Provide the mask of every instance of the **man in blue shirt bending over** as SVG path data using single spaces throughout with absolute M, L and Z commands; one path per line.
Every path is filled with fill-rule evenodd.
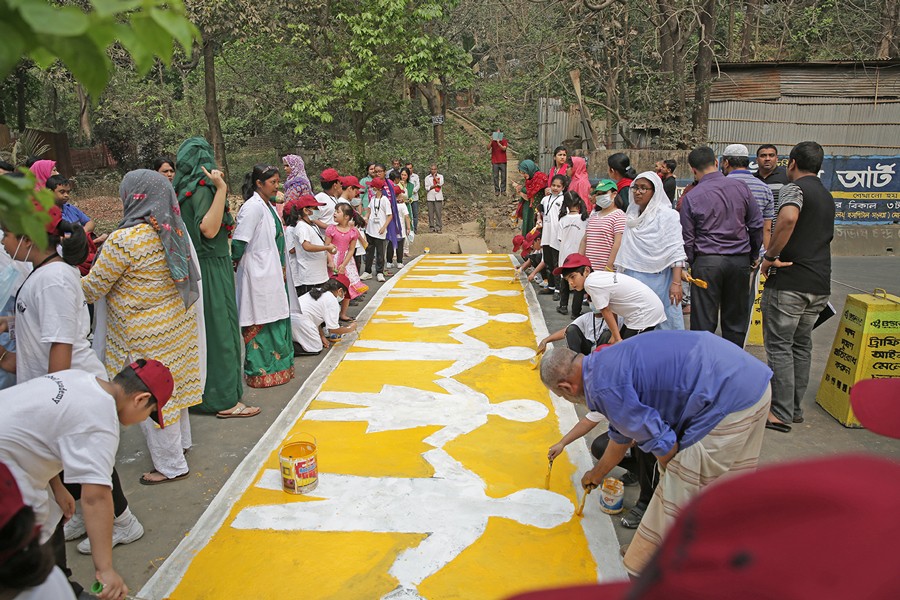
M 625 555 L 625 567 L 631 574 L 638 575 L 654 553 L 680 508 L 710 483 L 729 473 L 756 469 L 771 398 L 769 382 L 773 373 L 767 366 L 732 343 L 705 331 L 657 331 L 629 339 L 586 356 L 560 347 L 544 354 L 541 364 L 541 381 L 554 393 L 605 415 L 609 422 L 609 445 L 595 467 L 581 478 L 585 489 L 597 487 L 633 444 L 657 457 L 661 476 L 654 496 Z

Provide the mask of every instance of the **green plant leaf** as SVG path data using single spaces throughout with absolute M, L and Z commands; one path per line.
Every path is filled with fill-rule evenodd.
M 50 34 L 60 37 L 75 37 L 84 34 L 89 26 L 89 19 L 82 11 L 75 7 L 67 6 L 59 8 L 47 3 L 33 0 L 22 4 L 19 8 L 19 13 L 24 21 L 38 34 Z
M 0 22 L 0 80 L 4 79 L 15 67 L 24 52 L 25 46 L 25 41 L 21 35 L 12 27 L 4 23 Z
M 156 9 L 151 9 L 150 14 L 153 20 L 174 38 L 182 47 L 186 52 L 190 53 L 195 39 L 199 39 L 199 32 L 188 19 L 175 13 Z
M 91 3 L 100 17 L 110 17 L 139 8 L 143 4 L 143 0 L 91 0 Z
M 153 20 L 148 14 L 141 13 L 134 16 L 131 20 L 132 29 L 138 41 L 146 47 L 153 55 L 157 56 L 167 64 L 170 64 L 173 51 L 173 46 L 172 39 L 168 32 Z
M 90 94 L 99 96 L 105 88 L 109 79 L 109 69 L 110 63 L 104 49 L 98 48 L 92 40 L 87 36 L 72 38 L 60 38 L 53 36 L 45 36 L 43 40 L 44 46 L 55 53 Z

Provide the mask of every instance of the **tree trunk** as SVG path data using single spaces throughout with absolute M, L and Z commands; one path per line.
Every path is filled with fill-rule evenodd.
M 734 60 L 734 39 L 735 17 L 735 2 L 728 2 L 728 26 L 726 42 L 726 52 L 727 60 Z
M 876 51 L 876 58 L 882 60 L 891 58 L 893 53 L 895 56 L 897 52 L 892 52 L 895 47 L 894 40 L 900 21 L 900 0 L 884 0 L 884 7 L 881 19 L 881 28 L 878 45 Z
M 444 133 L 443 121 L 445 117 L 444 97 L 433 80 L 424 85 L 419 85 L 420 90 L 426 99 L 432 120 L 433 128 L 433 136 L 435 148 L 435 160 L 439 160 L 443 155 Z
M 358 170 L 364 171 L 366 164 L 366 145 L 364 131 L 366 120 L 364 113 L 360 112 L 352 112 L 351 119 L 355 138 L 354 149 L 354 158 Z
M 698 143 L 706 143 L 708 135 L 708 125 L 710 94 L 715 38 L 715 0 L 704 0 L 698 13 L 701 28 L 698 53 L 694 67 L 695 93 L 692 120 L 692 126 L 693 142 Z
M 76 88 L 76 92 L 79 102 L 79 123 L 83 134 L 88 144 L 90 144 L 92 140 L 92 129 L 89 110 L 89 98 L 82 85 L 77 83 Z
M 755 26 L 759 0 L 747 0 L 746 9 L 744 16 L 741 47 L 740 59 L 742 63 L 750 60 L 751 56 L 751 44 L 753 40 L 753 31 Z
M 23 67 L 19 67 L 16 71 L 16 95 L 17 117 L 17 130 L 21 132 L 25 130 L 26 126 L 26 71 Z
M 227 160 L 224 139 L 221 128 L 216 90 L 215 69 L 214 63 L 215 59 L 214 44 L 211 40 L 205 40 L 203 44 L 205 99 L 204 111 L 208 122 L 210 140 L 213 146 L 218 166 L 226 173 L 226 177 L 234 180 L 228 170 Z

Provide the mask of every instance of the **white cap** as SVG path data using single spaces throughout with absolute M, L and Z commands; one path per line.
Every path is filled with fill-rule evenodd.
M 749 157 L 749 150 L 745 145 L 741 144 L 731 144 L 726 147 L 723 156 L 742 157 Z

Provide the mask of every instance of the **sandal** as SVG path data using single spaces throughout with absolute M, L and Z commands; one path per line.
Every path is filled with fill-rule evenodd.
M 216 412 L 216 416 L 221 419 L 236 418 L 247 418 L 257 416 L 261 412 L 259 408 L 245 405 L 240 403 L 227 412 L 223 411 Z
M 621 519 L 622 526 L 631 529 L 636 529 L 639 525 L 646 511 L 647 507 L 637 503 L 629 512 L 628 514 Z
M 783 433 L 790 433 L 793 428 L 789 425 L 784 423 L 766 420 L 765 428 Z
M 347 323 L 354 322 L 356 319 L 353 317 L 339 317 L 339 321 L 343 323 Z
M 142 485 L 154 485 L 177 481 L 188 477 L 191 471 L 188 471 L 183 474 L 174 477 L 161 479 L 162 480 L 155 480 L 147 479 L 143 474 L 139 480 Z M 162 474 L 155 470 L 154 470 L 149 473 L 154 474 Z

